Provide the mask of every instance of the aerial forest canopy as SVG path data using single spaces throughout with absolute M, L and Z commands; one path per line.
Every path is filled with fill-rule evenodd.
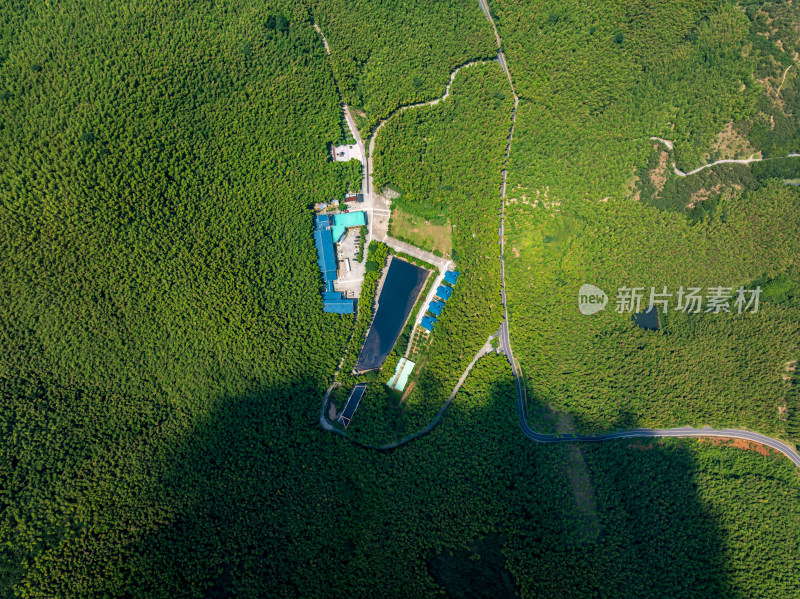
M 752 3 L 738 7 L 726 2 L 529 3 L 503 0 L 497 4 L 499 28 L 508 44 L 507 57 L 521 101 L 509 170 L 507 243 L 511 324 L 531 393 L 544 405 L 555 405 L 571 414 L 580 430 L 593 431 L 618 427 L 699 425 L 741 426 L 795 440 L 800 439 L 800 406 L 792 387 L 800 315 L 796 289 L 800 236 L 800 202 L 796 189 L 783 183 L 800 175 L 800 160 L 788 159 L 742 164 L 725 164 L 683 176 L 686 172 L 720 159 L 777 158 L 800 150 L 798 132 L 800 77 L 789 66 L 800 38 L 788 23 L 800 21 L 800 12 L 781 3 Z M 789 294 L 765 294 L 758 315 L 676 314 L 676 292 L 683 286 L 749 288 L 770 284 L 780 276 L 791 282 Z M 647 306 L 651 287 L 674 294 L 659 333 L 640 331 L 630 321 L 630 314 L 614 314 L 617 288 L 643 287 Z M 588 318 L 574 309 L 578 289 L 585 283 L 597 284 L 611 296 L 605 313 Z M 774 126 L 767 133 L 762 124 L 771 120 Z
M 10 0 L 0 4 L 0 512 L 0 597 L 636 597 L 800 597 L 800 479 L 790 460 L 759 445 L 736 441 L 666 440 L 546 445 L 531 443 L 519 430 L 516 390 L 507 359 L 492 352 L 478 360 L 436 429 L 394 451 L 372 452 L 319 427 L 319 405 L 340 360 L 353 365 L 370 315 L 325 314 L 313 236 L 313 204 L 339 197 L 361 180 L 360 164 L 331 162 L 329 146 L 343 138 L 341 103 L 352 104 L 362 135 L 394 113 L 375 141 L 375 184 L 397 188 L 396 209 L 448 229 L 451 258 L 462 273 L 403 407 L 389 406 L 384 385 L 372 385 L 351 430 L 363 442 L 392 440 L 426 426 L 502 319 L 499 229 L 504 222 L 509 328 L 528 396 L 529 422 L 547 433 L 687 424 L 750 427 L 794 443 L 800 436 L 796 371 L 800 289 L 799 204 L 791 162 L 764 162 L 676 175 L 719 158 L 778 157 L 798 150 L 797 6 L 778 2 L 546 2 L 491 0 L 490 5 L 520 102 L 507 164 L 509 183 L 501 222 L 501 183 L 514 103 L 493 30 L 477 0 L 160 2 Z M 611 310 L 592 320 L 576 312 L 575 291 L 586 281 L 613 293 L 617 285 L 761 285 L 761 311 L 745 315 L 668 314 L 662 331 L 643 331 Z M 388 248 L 376 243 L 363 250 L 370 267 L 365 295 L 374 294 Z M 447 101 L 398 113 L 397 107 L 441 97 L 454 68 L 477 60 L 455 75 Z M 313 25 L 326 35 L 330 57 Z M 674 141 L 674 151 L 650 136 Z

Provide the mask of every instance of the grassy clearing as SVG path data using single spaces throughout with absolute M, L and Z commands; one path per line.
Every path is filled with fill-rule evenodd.
M 399 207 L 395 206 L 393 210 L 391 232 L 392 236 L 401 239 L 432 252 L 437 252 L 441 255 L 448 258 L 451 256 L 452 246 L 451 224 L 449 219 L 443 224 L 433 224 L 421 217 L 410 214 Z

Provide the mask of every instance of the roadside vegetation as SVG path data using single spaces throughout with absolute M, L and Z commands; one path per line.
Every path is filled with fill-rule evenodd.
M 690 0 L 666 3 L 639 1 L 619 3 L 569 1 L 533 3 L 523 0 L 498 0 L 492 3 L 517 91 L 521 98 L 510 175 L 509 196 L 565 205 L 576 202 L 632 195 L 628 180 L 636 168 L 646 165 L 653 135 L 673 141 L 676 148 L 668 160 L 686 172 L 722 157 L 748 158 L 752 152 L 763 151 L 765 156 L 782 156 L 800 150 L 798 134 L 798 75 L 796 67 L 789 69 L 799 40 L 789 24 L 800 20 L 798 7 L 778 2 L 751 2 L 744 8 L 729 2 Z
M 432 3 L 421 0 L 394 0 L 378 3 L 367 0 L 310 0 L 312 16 L 324 33 L 332 51 L 331 58 L 337 82 L 345 102 L 352 106 L 362 138 L 366 139 L 378 122 L 400 106 L 432 99 L 442 94 L 452 71 L 458 66 L 472 60 L 493 57 L 497 54 L 496 44 L 489 24 L 473 0 L 444 0 Z
M 377 301 L 377 288 L 386 265 L 391 250 L 384 244 L 373 240 L 368 247 L 367 259 L 364 278 L 358 303 L 358 310 L 354 329 L 337 379 L 349 389 L 357 383 L 373 379 L 374 377 L 367 378 L 352 375 L 369 328 L 375 314 L 375 305 Z
M 759 163 L 719 165 L 682 178 L 673 173 L 673 163 L 684 172 L 721 158 L 774 157 L 796 150 L 796 78 L 789 67 L 798 39 L 787 23 L 800 19 L 796 7 L 768 2 L 738 7 L 726 2 L 532 3 L 500 0 L 495 7 L 520 101 L 510 162 L 506 253 L 512 338 L 532 395 L 541 405 L 552 405 L 569 413 L 582 431 L 607 430 L 616 426 L 714 425 L 747 427 L 786 438 L 796 438 L 790 415 L 800 410 L 792 393 L 794 378 L 783 366 L 797 358 L 798 305 L 790 299 L 779 304 L 766 301 L 755 315 L 667 314 L 665 329 L 653 334 L 635 328 L 626 315 L 614 314 L 616 289 L 623 286 L 677 290 L 681 286 L 752 286 L 798 267 L 798 192 L 782 184 L 800 172 L 800 160 L 782 159 Z M 610 305 L 601 315 L 586 317 L 577 312 L 577 291 L 583 283 L 595 283 L 610 294 Z M 656 136 L 675 142 L 673 150 L 649 137 Z
M 534 400 L 568 412 L 582 431 L 610 430 L 615 427 L 705 425 L 748 428 L 785 438 L 797 438 L 787 425 L 787 417 L 800 409 L 789 393 L 795 377 L 784 365 L 798 358 L 800 307 L 793 287 L 787 286 L 786 293 L 769 294 L 770 282 L 800 268 L 800 199 L 796 191 L 776 181 L 765 188 L 720 203 L 714 212 L 693 223 L 681 215 L 630 202 L 589 203 L 566 214 L 515 202 L 508 206 L 507 273 L 512 340 Z M 647 306 L 651 286 L 661 293 L 665 284 L 672 295 L 662 331 L 645 332 L 630 322 L 631 313 L 616 313 L 618 287 L 644 287 L 643 308 Z M 713 287 L 731 287 L 735 298 L 730 301 L 731 314 L 687 314 L 675 311 L 679 286 Z M 584 283 L 596 284 L 609 295 L 609 304 L 601 314 L 586 316 L 577 311 L 578 290 Z M 736 314 L 735 291 L 740 285 L 752 290 L 759 283 L 764 290 L 757 313 Z
M 400 432 L 416 432 L 430 422 L 477 351 L 497 329 L 503 317 L 499 293 L 499 246 L 498 242 L 500 169 L 510 122 L 512 101 L 504 74 L 496 62 L 471 66 L 459 72 L 452 85 L 450 98 L 438 104 L 406 111 L 386 123 L 376 140 L 374 176 L 377 189 L 387 186 L 404 191 L 393 203 L 409 218 L 451 222 L 452 256 L 456 270 L 463 272 L 434 329 L 432 342 L 424 355 L 414 352 L 418 362 L 413 377 L 415 386 L 405 401 Z M 416 343 L 416 349 L 426 348 L 425 343 Z
M 363 262 L 364 254 L 364 250 L 366 242 L 367 236 L 368 231 L 366 226 L 361 226 L 359 229 L 359 239 L 357 252 L 356 259 L 359 262 Z

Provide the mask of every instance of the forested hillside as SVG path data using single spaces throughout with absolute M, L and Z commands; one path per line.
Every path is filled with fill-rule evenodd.
M 755 315 L 674 314 L 679 286 L 755 287 L 797 267 L 799 230 L 797 191 L 782 185 L 800 166 L 790 159 L 744 165 L 722 165 L 680 178 L 673 171 L 672 162 L 685 171 L 721 158 L 760 156 L 755 135 L 772 140 L 762 146 L 767 157 L 793 152 L 795 80 L 786 70 L 798 37 L 788 23 L 797 10 L 775 3 L 752 4 L 745 9 L 725 2 L 534 3 L 502 0 L 493 5 L 520 100 L 509 172 L 508 273 L 512 336 L 534 398 L 569 412 L 584 431 L 615 427 L 697 425 L 744 426 L 792 438 L 800 432 L 792 422 L 791 365 L 797 358 L 798 308 L 789 296 L 779 303 L 766 301 Z M 617 288 L 644 287 L 646 308 L 651 287 L 672 291 L 673 299 L 662 332 L 642 332 L 630 322 L 630 314 L 615 314 Z M 589 318 L 577 312 L 577 290 L 585 283 L 597 284 L 609 294 L 611 303 L 603 314 Z M 776 124 L 769 132 L 761 124 L 771 115 Z M 652 140 L 655 135 L 675 144 Z
M 441 0 L 433 3 L 419 0 L 392 0 L 388 2 L 372 2 L 368 0 L 311 0 L 313 15 L 331 46 L 334 71 L 345 102 L 354 107 L 362 136 L 373 129 L 378 122 L 399 106 L 431 99 L 441 95 L 453 69 L 471 60 L 493 57 L 498 53 L 489 23 L 477 7 L 477 0 Z
M 328 162 L 327 144 L 338 136 L 340 108 L 330 68 L 306 12 L 297 6 L 235 2 L 219 7 L 155 4 L 135 9 L 124 3 L 69 2 L 21 7 L 4 4 L 0 107 L 0 245 L 0 328 L 4 350 L 0 359 L 2 451 L 0 525 L 3 572 L 0 595 L 9 596 L 11 587 L 28 596 L 120 595 L 130 583 L 130 557 L 176 523 L 193 492 L 174 494 L 163 486 L 168 471 L 187 459 L 183 451 L 212 415 L 251 404 L 261 453 L 271 454 L 269 440 L 291 422 L 291 398 L 314 396 L 324 385 L 341 354 L 352 320 L 321 313 L 320 280 L 312 238 L 311 203 L 343 192 L 351 169 Z M 210 557 L 201 573 L 187 573 L 189 594 L 217 569 Z M 282 484 L 276 474 L 264 480 Z
M 345 188 L 342 166 L 328 164 L 325 145 L 339 125 L 337 99 L 325 58 L 303 11 L 285 17 L 275 9 L 256 19 L 253 6 L 231 6 L 228 16 L 210 16 L 193 8 L 152 8 L 139 15 L 116 3 L 108 6 L 67 4 L 31 15 L 2 68 L 7 93 L 0 105 L 4 167 L 0 173 L 4 259 L 0 264 L 2 332 L 8 351 L 1 356 L 3 373 L 122 394 L 161 394 L 176 402 L 241 393 L 276 377 L 279 346 L 327 329 L 325 356 L 335 354 L 348 322 L 321 315 L 309 206 L 315 199 L 337 195 Z M 281 357 L 291 364 L 304 352 L 291 342 Z M 164 32 L 153 30 L 152 19 L 165 24 Z M 115 41 L 124 37 L 138 41 L 130 45 Z M 73 35 L 59 35 L 61 28 L 75 30 Z M 288 24 L 276 27 L 276 14 Z M 294 65 L 280 56 L 294 56 Z
M 493 5 L 517 91 L 521 98 L 510 182 L 515 194 L 561 202 L 627 195 L 636 166 L 645 164 L 652 135 L 674 141 L 677 166 L 686 172 L 716 158 L 745 158 L 763 149 L 770 157 L 800 150 L 796 133 L 798 76 L 789 71 L 778 96 L 776 92 L 798 41 L 796 31 L 785 24 L 800 19 L 799 9 L 776 3 L 754 4 L 745 11 L 729 2 L 690 0 L 669 3 L 639 0 L 612 3 L 578 1 L 534 3 L 524 0 L 497 0 Z M 770 12 L 780 12 L 782 19 L 773 19 Z M 779 35 L 787 42 L 781 52 Z
M 381 35 L 341 20 L 348 11 L 292 2 L 130 3 L 69 0 L 0 4 L 0 365 L 0 597 L 36 597 L 531 597 L 798 597 L 800 480 L 790 462 L 765 450 L 691 441 L 622 442 L 581 447 L 535 445 L 521 435 L 516 420 L 514 384 L 504 357 L 481 359 L 436 430 L 391 453 L 368 451 L 319 427 L 319 404 L 352 332 L 364 329 L 364 319 L 322 313 L 310 205 L 343 193 L 357 166 L 329 162 L 328 144 L 341 138 L 341 108 L 333 71 L 351 63 L 355 80 L 373 55 L 415 74 L 407 63 L 437 53 L 418 90 L 425 99 L 440 95 L 452 65 L 494 52 L 478 3 L 439 4 L 415 11 L 385 5 L 364 7 Z M 680 362 L 720 354 L 709 341 L 699 354 L 683 341 L 689 326 L 715 330 L 727 361 L 700 365 L 752 384 L 739 367 L 759 369 L 797 340 L 796 270 L 779 274 L 797 261 L 796 192 L 771 184 L 751 195 L 720 203 L 715 219 L 698 221 L 638 203 L 592 203 L 574 213 L 548 212 L 520 201 L 510 206 L 512 227 L 507 240 L 512 333 L 535 396 L 575 410 L 581 428 L 625 426 L 633 407 L 669 420 L 677 403 L 656 410 L 638 389 L 631 400 L 600 410 L 584 401 L 578 376 L 618 397 L 618 372 L 586 369 L 567 351 L 599 338 L 599 359 L 622 347 L 642 370 L 673 352 L 689 351 Z M 509 128 L 511 97 L 497 63 L 460 72 L 445 103 L 400 115 L 382 130 L 380 179 L 407 191 L 400 200 L 409 211 L 445 213 L 453 225 L 453 257 L 464 273 L 438 327 L 406 422 L 423 425 L 498 321 L 499 170 Z M 559 305 L 563 286 L 593 272 L 592 263 L 606 273 L 597 284 L 650 281 L 724 284 L 766 274 L 763 312 L 744 320 L 749 326 L 668 321 L 665 331 L 648 337 L 609 316 L 578 322 Z M 406 80 L 375 62 L 368 70 L 381 75 L 363 95 L 371 119 L 414 94 Z M 334 53 L 344 37 L 364 46 L 332 69 L 311 20 L 328 30 Z M 560 354 L 551 353 L 546 308 L 576 340 Z M 763 402 L 745 414 L 775 424 Z M 691 372 L 688 378 L 700 393 L 716 387 Z M 775 380 L 759 379 L 753 389 L 775 394 Z M 382 262 L 386 249 L 376 243 L 369 258 Z M 397 38 L 391 23 L 409 23 Z M 762 344 L 766 325 L 775 337 Z M 755 395 L 736 396 L 738 407 Z
M 795 190 L 776 184 L 722 204 L 714 216 L 692 225 L 685 217 L 632 202 L 589 203 L 566 214 L 517 203 L 509 204 L 508 272 L 512 334 L 533 395 L 542 403 L 552 403 L 575 417 L 585 431 L 615 427 L 703 425 L 745 427 L 786 436 L 787 412 L 796 412 L 800 406 L 787 404 L 786 363 L 797 358 L 800 310 L 795 298 L 783 297 L 778 304 L 765 292 L 757 313 L 738 314 L 731 299 L 732 313 L 676 313 L 679 287 L 708 287 L 754 288 L 759 277 L 762 286 L 788 268 L 800 267 L 800 198 Z M 649 303 L 651 287 L 671 293 L 662 331 L 645 332 L 630 322 L 630 313 L 616 313 L 618 287 L 644 287 L 643 309 Z M 596 284 L 609 295 L 609 304 L 603 313 L 587 317 L 577 310 L 578 289 L 585 283 Z

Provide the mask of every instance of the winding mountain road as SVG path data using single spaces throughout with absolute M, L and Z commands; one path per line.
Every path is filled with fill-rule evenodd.
M 760 162 L 781 159 L 785 157 L 774 157 L 770 158 L 759 158 L 737 159 L 721 159 L 699 167 L 688 172 L 685 172 L 677 168 L 676 164 L 673 160 L 672 166 L 676 175 L 680 177 L 684 177 L 695 174 L 705 169 L 721 164 L 731 163 L 742 164 L 747 164 L 755 162 Z M 650 137 L 651 140 L 663 143 L 670 151 L 674 151 L 674 144 L 669 140 L 657 137 Z M 790 153 L 784 158 L 793 158 L 800 157 L 800 153 Z
M 505 289 L 504 248 L 504 211 L 507 175 L 504 162 L 502 176 L 501 195 L 502 199 L 500 228 L 501 294 L 505 318 L 499 330 L 500 347 L 507 357 L 514 377 L 517 393 L 517 408 L 520 426 L 523 432 L 530 440 L 541 443 L 586 442 L 599 442 L 630 438 L 663 437 L 694 438 L 702 437 L 735 438 L 760 443 L 780 452 L 790 459 L 796 466 L 800 468 L 800 456 L 795 449 L 779 440 L 754 432 L 737 429 L 723 429 L 682 427 L 669 429 L 652 429 L 642 428 L 626 430 L 598 435 L 551 435 L 537 432 L 531 428 L 527 421 L 525 406 L 525 391 L 512 350 L 509 328 L 509 320 Z M 479 0 L 479 4 L 492 25 L 498 42 L 500 61 L 507 73 L 515 101 L 514 112 L 505 159 L 507 163 L 511 148 L 518 98 L 502 52 L 502 42 L 493 20 L 484 0 Z M 684 174 L 673 165 L 677 174 L 685 176 L 723 162 L 743 162 L 741 161 L 722 160 L 699 168 Z M 667 140 L 652 138 L 665 144 L 670 150 L 674 145 Z M 792 158 L 799 154 L 790 154 Z M 752 159 L 746 162 L 756 161 Z
M 506 166 L 510 155 L 519 101 L 502 49 L 502 41 L 485 0 L 478 0 L 480 6 L 493 28 L 498 46 L 498 61 L 507 75 L 514 100 L 511 124 L 502 171 L 499 237 L 501 277 L 501 296 L 504 312 L 504 319 L 498 331 L 499 348 L 509 361 L 516 388 L 519 425 L 524 435 L 531 441 L 548 444 L 554 443 L 601 442 L 634 438 L 734 438 L 762 444 L 783 454 L 800 469 L 800 456 L 796 449 L 781 441 L 759 433 L 741 429 L 723 429 L 682 427 L 666 429 L 637 428 L 595 435 L 567 434 L 554 435 L 537 432 L 529 425 L 526 415 L 526 397 L 525 388 L 513 353 L 509 328 L 509 316 L 506 298 L 504 248 L 504 223 L 507 171 Z M 325 410 L 330 392 L 339 384 L 334 382 L 325 393 L 320 410 L 320 423 L 323 429 L 338 434 L 363 447 L 378 450 L 391 450 L 429 433 L 440 421 L 443 415 L 478 360 L 492 350 L 488 340 L 477 353 L 456 384 L 445 403 L 431 422 L 423 429 L 396 442 L 375 446 L 363 444 L 349 437 L 346 432 L 332 425 L 326 417 Z M 369 153 L 363 163 L 365 167 L 365 194 L 374 195 L 372 176 L 372 160 L 376 135 L 391 117 L 410 108 L 435 105 L 449 96 L 450 86 L 459 70 L 486 61 L 474 61 L 458 67 L 452 72 L 443 96 L 433 100 L 400 107 L 380 122 L 369 138 Z M 676 174 L 683 176 L 690 175 L 720 163 L 731 162 L 745 163 L 759 161 L 764 159 L 748 159 L 744 160 L 720 160 L 686 173 L 681 171 L 673 164 Z M 654 137 L 650 139 L 661 142 L 672 151 L 674 145 L 668 140 Z M 348 108 L 344 107 L 351 128 L 355 130 L 355 123 Z M 362 152 L 364 147 L 358 132 L 354 131 Z M 401 243 L 390 238 L 384 232 L 383 241 Z M 327 51 L 327 45 L 321 31 L 315 26 L 322 37 Z M 789 157 L 800 157 L 800 154 L 790 154 Z

